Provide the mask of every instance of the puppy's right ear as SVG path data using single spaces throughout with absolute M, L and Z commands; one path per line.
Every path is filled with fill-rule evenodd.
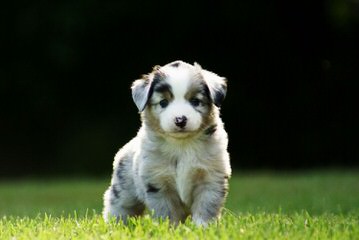
M 145 108 L 147 104 L 148 100 L 150 96 L 151 82 L 152 82 L 149 78 L 143 77 L 145 78 L 139 79 L 134 81 L 131 88 L 132 92 L 132 97 L 134 102 L 139 110 L 139 112 L 142 112 Z

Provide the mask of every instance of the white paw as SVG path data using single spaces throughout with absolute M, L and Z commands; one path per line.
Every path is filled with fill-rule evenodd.
M 201 227 L 205 227 L 204 228 L 208 226 L 208 221 L 206 221 L 203 219 L 199 217 L 195 217 L 194 216 L 193 221 L 195 224 L 196 225 Z

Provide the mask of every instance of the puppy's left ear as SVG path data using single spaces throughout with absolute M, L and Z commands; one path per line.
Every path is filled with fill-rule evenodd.
M 139 112 L 142 112 L 145 108 L 146 106 L 150 95 L 151 81 L 147 76 L 146 76 L 141 79 L 135 80 L 132 85 L 131 87 L 132 93 L 132 97 L 134 102 L 139 110 Z
M 195 67 L 200 70 L 201 74 L 203 77 L 207 85 L 209 90 L 210 96 L 214 104 L 218 107 L 220 107 L 226 95 L 227 91 L 227 82 L 226 78 L 218 76 L 218 75 L 212 72 L 202 69 L 199 64 L 195 63 Z

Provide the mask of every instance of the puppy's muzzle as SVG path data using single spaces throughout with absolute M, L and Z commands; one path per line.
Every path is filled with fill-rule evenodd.
M 187 117 L 186 116 L 182 116 L 180 117 L 175 117 L 175 120 L 174 121 L 176 126 L 180 127 L 182 130 L 186 125 L 187 121 Z

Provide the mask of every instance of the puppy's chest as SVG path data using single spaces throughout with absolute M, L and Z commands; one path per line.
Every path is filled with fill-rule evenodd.
M 194 187 L 201 183 L 206 177 L 207 171 L 202 159 L 196 152 L 188 151 L 186 152 L 184 151 L 179 154 L 171 155 L 170 159 L 166 159 L 171 166 L 171 167 L 166 169 L 170 170 L 162 173 L 167 177 L 160 178 L 164 181 L 162 184 L 166 186 L 170 191 L 175 191 L 183 202 L 188 205 L 191 205 L 192 199 L 192 194 Z
M 171 144 L 161 146 L 161 151 L 154 151 L 149 158 L 146 158 L 151 161 L 144 161 L 145 164 L 142 169 L 143 174 L 145 175 L 148 183 L 165 191 L 174 192 L 180 197 L 181 201 L 187 205 L 191 205 L 194 188 L 199 185 L 208 177 L 208 171 L 211 167 L 211 157 L 207 150 L 209 144 L 205 144 L 202 142 L 194 142 L 193 144 L 189 144 L 185 146 Z
M 179 160 L 177 164 L 175 175 L 175 186 L 173 186 L 176 190 L 180 198 L 185 204 L 190 205 L 192 201 L 192 193 L 195 187 L 196 186 L 202 182 L 206 176 L 207 172 L 206 169 L 197 164 L 193 162 L 189 162 L 184 160 Z

